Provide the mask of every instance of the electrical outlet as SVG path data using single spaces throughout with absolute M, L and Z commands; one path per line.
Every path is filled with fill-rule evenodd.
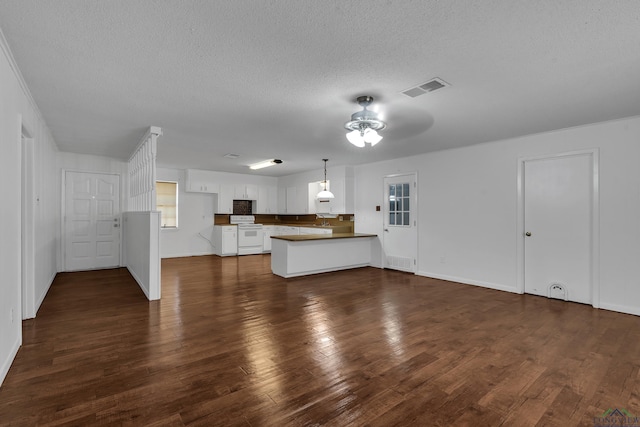
M 446 263 L 446 258 L 445 256 L 441 256 L 440 259 L 440 263 Z
M 339 221 L 343 221 L 343 216 L 340 216 L 338 217 Z

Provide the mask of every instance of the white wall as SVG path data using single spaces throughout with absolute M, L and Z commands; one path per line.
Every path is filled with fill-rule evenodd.
M 124 263 L 127 268 L 149 300 L 157 300 L 161 298 L 161 285 L 159 245 L 160 231 L 160 212 L 124 212 L 123 217 L 123 239 Z
M 608 122 L 428 154 L 356 167 L 356 231 L 382 235 L 382 211 L 376 213 L 375 206 L 383 204 L 383 176 L 403 172 L 418 172 L 419 223 L 418 274 L 516 292 L 517 272 L 516 242 L 517 202 L 517 158 L 596 148 L 600 149 L 600 307 L 640 315 L 640 287 L 636 266 L 640 257 L 640 171 L 637 164 L 640 159 L 640 117 Z M 382 252 L 379 244 L 374 262 L 378 266 L 382 266 Z
M 0 32 L 0 146 L 2 153 L 0 160 L 0 169 L 5 185 L 0 186 L 0 218 L 3 228 L 0 240 L 0 350 L 0 384 L 3 381 L 22 341 L 21 324 L 22 312 L 21 289 L 21 189 L 22 185 L 21 152 L 21 138 L 23 126 L 34 140 L 34 163 L 33 190 L 37 198 L 34 202 L 34 253 L 36 257 L 36 263 L 31 273 L 34 280 L 31 305 L 36 310 L 47 291 L 56 272 L 55 255 L 58 237 L 55 225 L 60 219 L 60 211 L 55 186 L 49 174 L 55 169 L 55 159 L 56 145 L 29 92 L 23 81 L 2 33 Z

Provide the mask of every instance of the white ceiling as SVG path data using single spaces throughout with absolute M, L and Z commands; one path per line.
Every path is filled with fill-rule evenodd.
M 164 166 L 280 176 L 323 167 L 321 158 L 330 158 L 330 165 L 367 163 L 640 114 L 640 2 L 617 0 L 446 0 L 346 0 L 212 1 L 156 0 L 0 0 L 0 26 L 26 81 L 61 150 L 127 159 L 150 124 L 165 131 L 159 142 L 158 164 Z M 343 125 L 359 107 L 355 102 L 357 95 L 372 95 L 389 125 L 377 147 L 358 149 L 346 142 Z M 411 99 L 400 92 L 437 76 L 452 86 Z M 283 164 L 251 173 L 246 164 L 270 158 L 282 158 Z M 222 157 L 228 152 L 241 155 L 236 161 Z

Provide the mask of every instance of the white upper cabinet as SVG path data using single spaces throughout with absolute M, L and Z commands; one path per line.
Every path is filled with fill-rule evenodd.
M 233 200 L 254 200 L 254 213 L 278 214 L 278 199 L 277 178 L 265 177 L 258 177 L 250 175 L 192 169 L 186 169 L 185 174 L 185 191 L 189 192 L 210 193 L 215 194 L 214 211 L 218 214 L 233 214 Z
M 278 214 L 278 190 L 276 186 L 260 185 L 258 188 L 257 206 L 255 208 L 257 214 Z
M 234 190 L 234 199 L 239 200 L 258 200 L 258 186 L 253 184 L 236 184 Z
M 286 188 L 286 210 L 285 214 L 304 214 L 315 213 L 315 208 L 310 210 L 309 201 L 309 194 L 308 183 L 304 182 L 305 183 L 299 183 L 294 186 L 290 186 Z
M 185 182 L 186 180 L 185 191 L 188 192 L 215 193 L 219 192 L 219 184 L 216 183 L 211 171 L 187 169 L 185 173 Z
M 233 214 L 234 185 L 230 184 L 220 184 L 220 189 L 218 193 L 216 211 L 215 213 L 220 214 Z
M 286 188 L 286 207 L 284 213 L 288 214 L 301 213 L 298 208 L 299 208 L 297 202 L 298 198 L 297 193 L 298 195 L 298 188 L 295 186 L 291 186 Z

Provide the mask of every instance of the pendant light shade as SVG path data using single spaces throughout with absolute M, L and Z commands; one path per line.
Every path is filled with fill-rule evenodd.
M 316 199 L 320 202 L 328 202 L 335 198 L 334 194 L 327 190 L 327 178 L 326 163 L 329 159 L 323 159 L 324 165 L 324 173 L 323 190 L 318 193 L 316 197 Z

